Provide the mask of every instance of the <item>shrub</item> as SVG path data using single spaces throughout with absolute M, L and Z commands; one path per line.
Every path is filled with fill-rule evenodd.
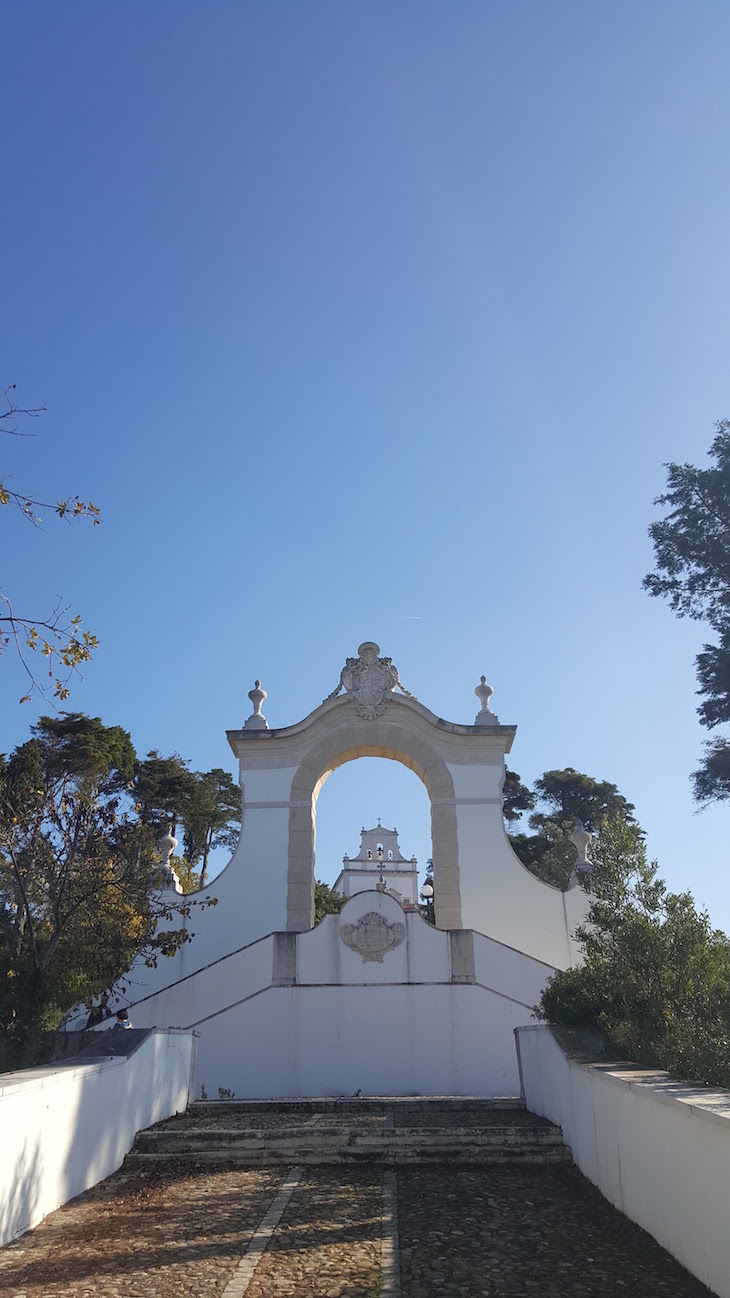
M 730 1088 L 730 942 L 723 932 L 712 929 L 707 912 L 698 910 L 690 893 L 673 894 L 657 876 L 657 862 L 648 863 L 641 829 L 620 816 L 604 824 L 593 848 L 593 877 L 584 881 L 593 894 L 587 922 L 575 932 L 583 948 L 584 963 L 555 975 L 547 985 L 535 1014 L 551 1023 L 600 1030 L 610 1051 L 641 1064 L 666 1069 L 670 1074 Z

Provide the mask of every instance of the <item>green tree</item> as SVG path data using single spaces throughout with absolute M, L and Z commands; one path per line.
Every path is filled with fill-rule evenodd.
M 160 832 L 168 823 L 174 834 L 192 795 L 196 778 L 189 769 L 187 761 L 176 754 L 166 758 L 160 756 L 158 750 L 151 750 L 145 760 L 137 764 L 134 785 L 136 808 L 142 822 Z
M 655 571 L 645 577 L 642 584 L 651 596 L 666 598 L 677 616 L 703 621 L 718 635 L 715 643 L 705 645 L 696 660 L 699 695 L 704 699 L 698 710 L 701 724 L 709 729 L 730 720 L 730 420 L 716 424 L 716 435 L 708 453 L 714 465 L 704 470 L 689 464 L 667 464 L 667 491 L 655 499 L 654 504 L 668 508 L 668 514 L 648 527 L 655 553 Z M 730 798 L 730 740 L 724 737 L 707 744 L 700 768 L 693 774 L 694 796 L 701 803 Z
M 532 811 L 535 805 L 536 795 L 527 786 L 523 784 L 518 774 L 505 767 L 505 778 L 503 788 L 503 814 L 506 824 L 510 826 L 519 821 L 526 812 Z
M 74 674 L 79 675 L 81 666 L 90 660 L 99 643 L 97 637 L 90 632 L 81 630 L 81 616 L 73 615 L 60 597 L 51 609 L 40 617 L 29 617 L 26 610 L 16 611 L 7 589 L 0 589 L 0 653 L 13 644 L 28 681 L 28 687 L 19 702 L 28 702 L 35 691 L 46 699 L 56 698 L 63 702 L 69 695 L 69 683 Z M 6 480 L 0 482 L 0 506 L 15 506 L 25 521 L 40 528 L 45 514 L 51 513 L 66 521 L 89 517 L 95 526 L 100 523 L 100 511 L 91 501 L 85 502 L 77 496 L 51 502 L 38 500 L 12 489 Z M 45 407 L 20 408 L 14 400 L 15 384 L 4 391 L 4 408 L 0 409 L 0 431 L 11 437 L 24 437 L 30 435 L 19 428 L 22 421 L 35 419 L 45 412 Z M 50 679 L 51 685 L 41 684 L 32 658 L 37 654 L 46 660 L 44 670 Z
M 657 863 L 648 861 L 640 827 L 623 815 L 604 822 L 593 846 L 594 867 L 589 884 L 593 895 L 586 923 L 575 932 L 583 948 L 584 963 L 560 972 L 549 981 L 537 1010 L 538 1016 L 552 1023 L 600 1030 L 612 1052 L 640 1063 L 666 1069 L 674 1075 L 730 1087 L 730 942 L 724 933 L 712 929 L 707 912 L 698 912 L 690 893 L 672 894 L 657 876 Z
M 315 915 L 314 919 L 315 927 L 326 915 L 339 913 L 347 898 L 342 894 L 338 893 L 328 885 L 318 880 L 315 883 Z
M 514 833 L 509 835 L 512 846 L 524 865 L 544 881 L 562 889 L 567 888 L 576 864 L 576 851 L 570 840 L 578 819 L 593 834 L 608 817 L 620 814 L 632 821 L 634 808 L 619 792 L 615 784 L 605 781 L 598 781 L 571 768 L 546 772 L 535 781 L 533 800 L 540 807 L 529 815 L 528 824 L 534 834 Z M 511 823 L 518 818 L 512 814 Z
M 170 864 L 177 874 L 183 894 L 187 895 L 200 890 L 201 886 L 201 879 L 200 872 L 195 870 L 186 857 L 173 855 L 170 859 Z
M 184 847 L 185 857 L 192 867 L 200 866 L 199 886 L 204 887 L 207 877 L 210 851 L 219 848 L 234 849 L 239 838 L 242 814 L 242 796 L 241 789 L 228 772 L 219 767 L 205 773 L 196 773 L 182 808 L 182 817 L 185 828 Z
M 119 726 L 105 727 L 100 720 L 76 713 L 56 718 L 42 717 L 31 732 L 33 737 L 0 763 L 0 911 L 3 933 L 10 937 L 3 947 L 0 987 L 0 1019 L 6 1028 L 13 1024 L 16 1047 L 22 1051 L 37 1028 L 55 1026 L 71 1004 L 92 998 L 122 975 L 139 953 L 152 965 L 162 955 L 170 955 L 190 937 L 181 920 L 190 913 L 190 904 L 151 890 L 150 884 L 157 858 L 154 828 L 141 819 L 132 800 L 135 753 L 129 734 Z

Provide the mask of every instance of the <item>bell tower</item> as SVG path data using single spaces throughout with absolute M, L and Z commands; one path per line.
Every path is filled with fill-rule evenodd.
M 357 856 L 351 859 L 347 853 L 343 858 L 343 867 L 333 889 L 349 897 L 366 890 L 386 890 L 407 909 L 418 909 L 417 888 L 417 859 L 413 856 L 407 860 L 401 853 L 396 828 L 388 829 L 379 824 L 371 829 L 362 828 L 360 850 Z M 381 877 L 385 885 L 378 888 Z

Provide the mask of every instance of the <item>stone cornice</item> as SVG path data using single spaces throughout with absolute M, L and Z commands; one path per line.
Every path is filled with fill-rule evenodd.
M 510 751 L 517 727 L 513 725 L 479 725 L 451 722 L 437 716 L 416 699 L 395 695 L 389 699 L 386 714 L 376 719 L 364 720 L 356 715 L 347 696 L 326 700 L 300 721 L 292 725 L 276 729 L 238 729 L 226 731 L 228 741 L 235 755 L 240 755 L 242 745 L 249 746 L 253 743 L 286 742 L 306 737 L 309 731 L 319 728 L 322 722 L 329 721 L 330 725 L 346 722 L 357 723 L 363 727 L 363 736 L 367 735 L 369 728 L 375 729 L 390 722 L 405 721 L 404 713 L 410 714 L 409 719 L 417 719 L 429 729 L 469 740 L 483 738 L 502 740 L 500 747 L 506 754 Z

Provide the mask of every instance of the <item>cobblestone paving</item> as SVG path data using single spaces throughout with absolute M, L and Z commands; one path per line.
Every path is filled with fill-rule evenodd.
M 376 1168 L 355 1168 L 350 1170 L 312 1167 L 307 1169 L 284 1214 L 281 1224 L 248 1289 L 247 1298 L 375 1298 L 380 1294 L 380 1261 L 383 1196 L 382 1172 Z
M 242 1113 L 224 1109 L 219 1110 L 206 1108 L 198 1110 L 190 1108 L 185 1113 L 176 1115 L 157 1124 L 154 1129 L 184 1129 L 189 1127 L 206 1130 L 227 1129 L 235 1128 L 268 1131 L 277 1130 L 283 1125 L 290 1127 L 305 1127 L 320 1115 L 315 1111 L 271 1113 L 253 1111 Z
M 202 1130 L 279 1131 L 282 1127 L 308 1129 L 313 1126 L 340 1126 L 343 1122 L 360 1127 L 382 1127 L 385 1115 L 371 1112 L 339 1114 L 328 1111 L 306 1110 L 302 1112 L 259 1113 L 254 1110 L 246 1112 L 189 1109 L 186 1113 L 177 1115 L 157 1124 L 152 1130 L 184 1130 L 191 1128 Z
M 398 1173 L 399 1226 L 402 1298 L 566 1298 L 616 1298 L 630 1293 L 636 1298 L 709 1298 L 709 1290 L 691 1277 L 646 1234 L 616 1211 L 574 1167 L 452 1169 L 419 1168 Z
M 248 1170 L 204 1167 L 179 1169 L 160 1163 L 153 1168 L 128 1177 L 120 1172 L 50 1215 L 43 1223 L 0 1252 L 0 1296 L 14 1298 L 120 1298 L 218 1298 L 235 1268 L 282 1182 L 282 1168 Z
M 215 1130 L 276 1131 L 283 1127 L 294 1129 L 325 1128 L 344 1125 L 361 1129 L 377 1130 L 391 1124 L 395 1129 L 422 1128 L 486 1128 L 506 1126 L 551 1127 L 548 1121 L 524 1110 L 477 1109 L 467 1110 L 397 1104 L 385 1107 L 380 1113 L 365 1108 L 361 1111 L 351 1105 L 344 1111 L 308 1109 L 285 1111 L 259 1111 L 254 1108 L 242 1111 L 223 1106 L 219 1109 L 207 1106 L 200 1109 L 193 1107 L 158 1124 L 153 1130 Z
M 641 1298 L 708 1298 L 709 1291 L 690 1277 L 646 1235 L 615 1211 L 574 1168 L 445 1166 L 405 1168 L 397 1173 L 402 1298 L 617 1298 L 630 1293 Z M 0 1295 L 7 1298 L 220 1298 L 287 1174 L 284 1168 L 235 1169 L 225 1166 L 162 1164 L 131 1174 L 120 1173 L 48 1217 L 40 1226 L 0 1252 Z M 380 1257 L 383 1205 L 383 1170 L 372 1164 L 360 1167 L 306 1167 L 247 1290 L 247 1298 L 376 1298 L 380 1293 Z

